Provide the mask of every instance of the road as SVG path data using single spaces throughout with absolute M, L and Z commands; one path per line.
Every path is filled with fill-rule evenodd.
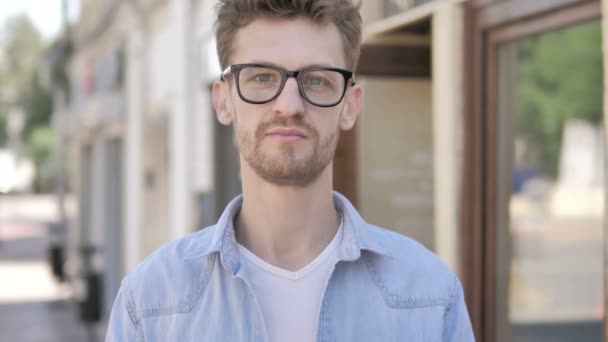
M 58 220 L 52 196 L 39 196 L 21 195 L 19 196 L 0 196 L 0 341 L 23 342 L 94 342 L 101 341 L 97 328 L 85 326 L 79 322 L 68 285 L 58 283 L 52 275 L 46 259 L 47 250 L 50 242 L 48 223 Z

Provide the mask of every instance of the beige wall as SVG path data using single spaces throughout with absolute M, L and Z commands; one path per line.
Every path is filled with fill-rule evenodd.
M 368 24 L 378 20 L 383 17 L 383 5 L 382 1 L 377 0 L 375 1 L 371 1 L 361 1 L 361 7 L 360 12 L 363 19 L 364 24 Z
M 443 261 L 447 263 L 457 274 L 461 274 L 463 267 L 460 262 L 459 256 L 460 226 L 459 228 L 462 168 L 464 155 L 463 136 L 464 99 L 466 95 L 464 81 L 466 77 L 463 73 L 464 26 L 464 5 L 453 2 L 443 2 L 436 5 L 432 20 L 432 47 L 433 101 L 433 119 L 434 193 L 434 226 L 436 238 L 435 245 L 435 251 Z
M 169 181 L 169 173 L 168 169 L 169 157 L 168 129 L 166 123 L 161 121 L 156 122 L 149 120 L 145 120 L 143 127 L 143 176 L 142 217 L 141 221 L 142 225 L 140 232 L 141 258 L 144 258 L 169 240 L 169 236 L 168 227 L 169 223 L 168 212 L 168 205 L 169 197 L 168 193 Z
M 397 79 L 383 78 L 367 78 L 363 80 L 366 94 L 364 110 L 360 118 L 359 131 L 360 170 L 359 185 L 360 208 L 363 215 L 369 222 L 394 230 L 417 240 L 429 248 L 434 249 L 433 208 L 433 194 L 431 84 L 430 80 Z

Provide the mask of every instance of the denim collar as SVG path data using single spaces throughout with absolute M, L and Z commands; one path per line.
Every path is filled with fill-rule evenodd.
M 216 225 L 209 228 L 207 234 L 195 234 L 196 241 L 190 245 L 190 251 L 186 252 L 186 259 L 193 259 L 203 257 L 210 254 L 219 252 L 222 265 L 234 275 L 238 272 L 240 267 L 238 250 L 233 223 L 235 215 L 240 211 L 242 204 L 242 195 L 239 195 L 229 203 L 219 219 Z M 377 229 L 369 226 L 363 219 L 351 203 L 341 194 L 333 192 L 334 205 L 341 214 L 344 221 L 344 234 L 338 250 L 338 257 L 340 261 L 354 261 L 360 258 L 362 250 L 393 258 L 392 254 L 382 243 L 382 236 Z

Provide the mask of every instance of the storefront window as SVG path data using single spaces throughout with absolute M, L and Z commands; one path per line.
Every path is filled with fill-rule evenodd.
M 602 322 L 605 314 L 603 254 L 604 244 L 604 160 L 602 123 L 603 93 L 601 37 L 601 22 L 597 20 L 500 45 L 498 49 L 498 100 L 497 104 L 498 176 L 498 213 L 498 268 L 497 293 L 504 298 L 498 301 L 497 341 L 600 341 L 602 337 Z

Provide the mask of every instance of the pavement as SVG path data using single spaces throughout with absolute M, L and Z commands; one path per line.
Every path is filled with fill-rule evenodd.
M 51 238 L 47 224 L 58 220 L 53 196 L 20 195 L 16 196 L 2 195 L 0 199 L 0 341 L 21 342 L 96 342 L 102 340 L 97 326 L 84 325 L 78 319 L 69 285 L 59 283 L 52 275 L 46 257 Z

